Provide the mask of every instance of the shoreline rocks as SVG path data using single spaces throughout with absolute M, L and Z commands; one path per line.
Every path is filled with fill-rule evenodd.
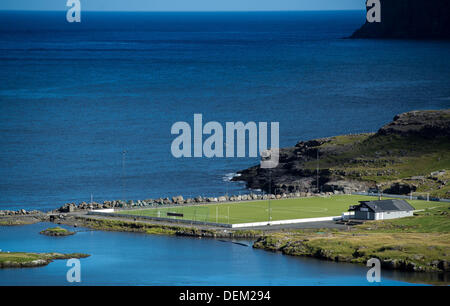
M 10 210 L 0 210 L 0 217 L 5 216 L 30 216 L 43 214 L 43 212 L 36 210 L 26 211 L 25 209 L 21 209 L 16 211 Z

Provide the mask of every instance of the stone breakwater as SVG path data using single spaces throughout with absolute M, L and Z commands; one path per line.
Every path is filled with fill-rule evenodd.
M 0 216 L 32 216 L 42 214 L 42 212 L 37 210 L 26 211 L 25 209 L 21 209 L 16 211 L 10 210 L 0 210 Z
M 140 200 L 135 201 L 131 200 L 127 201 L 120 200 L 108 201 L 101 203 L 93 202 L 89 203 L 85 202 L 77 203 L 67 203 L 56 209 L 48 212 L 43 212 L 36 210 L 28 211 L 21 209 L 16 211 L 8 210 L 0 210 L 0 225 L 20 225 L 31 224 L 39 222 L 44 222 L 67 223 L 68 214 L 73 213 L 85 213 L 90 210 L 109 209 L 119 208 L 124 209 L 164 207 L 187 205 L 194 205 L 237 202 L 277 199 L 298 198 L 305 197 L 320 196 L 324 197 L 339 194 L 344 194 L 344 192 L 338 191 L 332 192 L 313 193 L 305 192 L 299 192 L 275 194 L 251 194 L 211 197 L 204 197 L 200 196 L 193 198 L 185 198 L 181 195 L 168 198 L 163 198 Z M 72 225 L 77 226 L 76 221 Z
M 0 225 L 22 225 L 31 224 L 43 221 L 48 221 L 48 215 L 42 212 L 37 210 L 28 211 L 21 209 L 16 211 L 10 210 L 0 210 Z
M 333 192 L 312 193 L 308 192 L 299 192 L 275 194 L 251 194 L 211 197 L 203 197 L 199 196 L 194 198 L 185 198 L 181 195 L 170 198 L 164 198 L 140 200 L 135 201 L 131 200 L 127 201 L 120 200 L 110 201 L 104 201 L 103 203 L 91 202 L 92 203 L 83 202 L 78 204 L 74 203 L 67 203 L 50 213 L 68 213 L 80 211 L 102 209 L 121 208 L 148 207 L 178 205 L 205 204 L 212 203 L 237 202 L 274 199 L 295 198 L 318 196 L 329 196 L 339 194 L 344 194 L 344 192 L 338 191 Z

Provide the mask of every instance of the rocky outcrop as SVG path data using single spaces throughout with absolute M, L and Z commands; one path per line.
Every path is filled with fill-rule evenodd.
M 76 233 L 60 227 L 55 227 L 53 228 L 48 228 L 40 232 L 40 234 L 48 236 L 56 237 L 60 237 L 73 235 Z
M 318 172 L 314 167 L 318 160 L 330 155 L 337 155 L 345 151 L 345 146 L 337 147 L 333 146 L 327 147 L 326 144 L 331 142 L 331 138 L 322 138 L 308 141 L 301 141 L 293 147 L 280 149 L 280 154 L 279 165 L 273 169 L 263 169 L 258 165 L 238 172 L 238 175 L 231 180 L 236 181 L 245 181 L 248 188 L 255 189 L 261 189 L 268 193 L 279 194 L 296 192 L 307 193 L 333 192 L 337 191 L 345 193 L 349 193 L 368 189 L 374 185 L 366 182 L 358 182 L 354 180 L 345 180 L 341 173 L 338 173 L 328 168 L 319 168 Z
M 445 136 L 450 136 L 450 109 L 437 111 L 413 111 L 400 114 L 394 117 L 393 121 L 381 128 L 376 134 L 380 135 L 417 136 L 427 138 L 433 138 Z
M 375 22 L 371 23 L 367 22 L 350 37 L 352 38 L 392 38 L 396 39 L 400 38 L 411 39 L 450 39 L 450 1 L 446 0 L 380 0 L 381 6 L 381 22 L 377 23 Z
M 436 150 L 441 150 L 441 156 L 449 156 L 450 132 L 450 110 L 438 111 L 412 111 L 395 116 L 393 121 L 380 128 L 378 132 L 373 134 L 346 135 L 298 142 L 294 147 L 280 149 L 279 165 L 273 169 L 263 169 L 258 165 L 241 171 L 231 180 L 246 182 L 248 188 L 263 190 L 267 192 L 277 194 L 297 192 L 311 193 L 326 192 L 336 192 L 349 193 L 359 191 L 367 191 L 375 189 L 381 191 L 373 177 L 406 177 L 401 172 L 406 158 L 410 156 L 416 158 L 422 154 L 435 153 Z M 407 194 L 416 191 L 418 184 L 397 182 L 398 184 L 390 186 L 384 186 L 385 192 L 400 194 Z M 420 173 L 420 177 L 428 173 Z M 445 186 L 446 182 L 440 184 Z

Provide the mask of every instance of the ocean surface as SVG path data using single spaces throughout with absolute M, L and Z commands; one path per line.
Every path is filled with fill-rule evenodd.
M 438 109 L 450 107 L 450 43 L 430 41 L 358 40 L 343 39 L 364 23 L 365 12 L 179 13 L 83 13 L 80 25 L 65 22 L 65 12 L 2 12 L 0 16 L 0 209 L 53 209 L 67 202 L 98 201 L 115 199 L 134 200 L 178 195 L 191 196 L 246 192 L 244 185 L 228 181 L 234 172 L 258 163 L 257 158 L 175 159 L 171 153 L 171 125 L 178 121 L 193 122 L 194 113 L 202 113 L 204 122 L 280 122 L 280 146 L 291 146 L 302 140 L 348 133 L 373 132 L 391 120 L 395 114 L 416 109 Z M 102 232 L 79 229 L 77 235 L 60 239 L 37 234 L 50 224 L 36 224 L 22 227 L 0 227 L 0 247 L 3 251 L 68 252 L 85 252 L 93 256 L 82 260 L 82 284 L 235 285 L 367 284 L 365 267 L 289 257 L 215 240 Z M 66 284 L 66 261 L 56 261 L 43 268 L 0 270 L 0 285 L 25 285 Z M 418 279 L 417 275 L 383 272 L 381 285 L 395 285 Z
M 193 113 L 203 113 L 203 122 L 280 122 L 280 146 L 291 146 L 302 140 L 348 133 L 372 132 L 390 121 L 395 114 L 416 109 L 438 109 L 450 107 L 450 43 L 429 41 L 359 40 L 343 39 L 364 23 L 365 15 L 363 11 L 317 12 L 218 13 L 82 13 L 82 23 L 66 23 L 65 12 L 2 12 L 0 16 L 0 209 L 53 209 L 67 202 L 98 201 L 117 199 L 132 200 L 173 196 L 221 195 L 227 192 L 245 192 L 244 184 L 227 182 L 232 173 L 258 163 L 258 158 L 174 158 L 171 153 L 171 125 L 178 121 L 185 121 L 193 125 Z
M 81 283 L 69 283 L 65 277 L 71 266 L 67 267 L 67 260 L 57 260 L 44 267 L 16 269 L 0 269 L 0 285 L 179 285 L 183 286 L 196 285 L 202 286 L 217 285 L 287 285 L 346 285 L 391 286 L 437 281 L 424 274 L 403 273 L 381 270 L 381 283 L 369 283 L 365 277 L 369 268 L 361 265 L 339 263 L 287 256 L 252 248 L 250 241 L 239 241 L 249 245 L 248 247 L 220 240 L 110 232 L 92 231 L 86 229 L 65 227 L 77 231 L 76 235 L 65 237 L 47 237 L 38 233 L 53 224 L 38 224 L 15 227 L 0 227 L 0 248 L 4 251 L 23 251 L 26 245 L 26 251 L 43 252 L 62 252 L 66 253 L 83 252 L 92 256 L 81 260 Z

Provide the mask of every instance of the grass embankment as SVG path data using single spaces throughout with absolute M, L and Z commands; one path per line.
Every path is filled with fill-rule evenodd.
M 445 137 L 438 137 L 430 139 L 414 136 L 402 137 L 398 135 L 387 135 L 359 134 L 357 135 L 347 135 L 332 137 L 331 141 L 318 146 L 320 152 L 331 152 L 322 156 L 320 162 L 320 168 L 329 170 L 333 173 L 351 179 L 373 182 L 388 185 L 395 182 L 399 182 L 411 184 L 417 188 L 416 192 L 428 192 L 432 197 L 445 198 L 450 198 L 450 174 L 450 140 Z M 313 171 L 317 165 L 316 160 L 305 163 L 304 168 Z M 447 169 L 447 173 L 441 176 L 432 177 L 429 173 Z
M 183 226 L 177 226 L 153 224 L 136 221 L 101 219 L 91 218 L 89 219 L 84 219 L 83 226 L 98 230 L 111 231 L 134 232 L 138 233 L 170 235 L 187 236 L 200 237 L 223 238 L 252 238 L 261 237 L 261 231 L 245 230 L 233 231 L 229 230 L 213 229 L 202 228 Z
M 13 216 L 9 217 L 1 217 L 0 220 L 0 226 L 8 226 L 25 225 L 34 224 L 40 222 L 41 222 L 41 220 L 37 218 L 31 217 L 22 218 Z
M 355 227 L 348 231 L 326 230 L 303 230 L 274 233 L 264 237 L 255 242 L 254 247 L 274 251 L 280 251 L 287 255 L 306 256 L 330 260 L 355 263 L 366 263 L 369 258 L 379 258 L 383 267 L 387 268 L 412 271 L 441 272 L 450 270 L 450 206 L 446 205 L 438 208 L 428 209 L 417 214 L 417 216 L 392 220 L 378 221 L 372 221 Z
M 199 205 L 144 209 L 142 210 L 124 210 L 117 213 L 140 216 L 167 217 L 168 212 L 182 213 L 184 217 L 170 217 L 174 219 L 180 219 L 222 223 L 230 224 L 267 221 L 269 216 L 268 211 L 268 201 L 251 201 L 247 202 Z M 311 218 L 334 216 L 339 216 L 344 212 L 348 211 L 350 205 L 356 205 L 360 201 L 375 200 L 379 198 L 374 197 L 347 195 L 339 195 L 328 197 L 315 197 L 288 199 L 271 200 L 271 214 L 272 220 L 281 220 Z M 417 209 L 422 209 L 433 206 L 444 205 L 438 202 L 414 201 L 408 201 Z
M 58 253 L 36 253 L 14 252 L 0 252 L 0 268 L 10 268 L 33 267 L 43 266 L 47 265 L 54 260 L 60 259 L 83 258 L 89 257 L 91 255 L 79 253 L 64 254 Z
M 50 236 L 66 236 L 73 235 L 76 233 L 60 227 L 54 227 L 52 228 L 48 228 L 40 232 L 40 234 Z

